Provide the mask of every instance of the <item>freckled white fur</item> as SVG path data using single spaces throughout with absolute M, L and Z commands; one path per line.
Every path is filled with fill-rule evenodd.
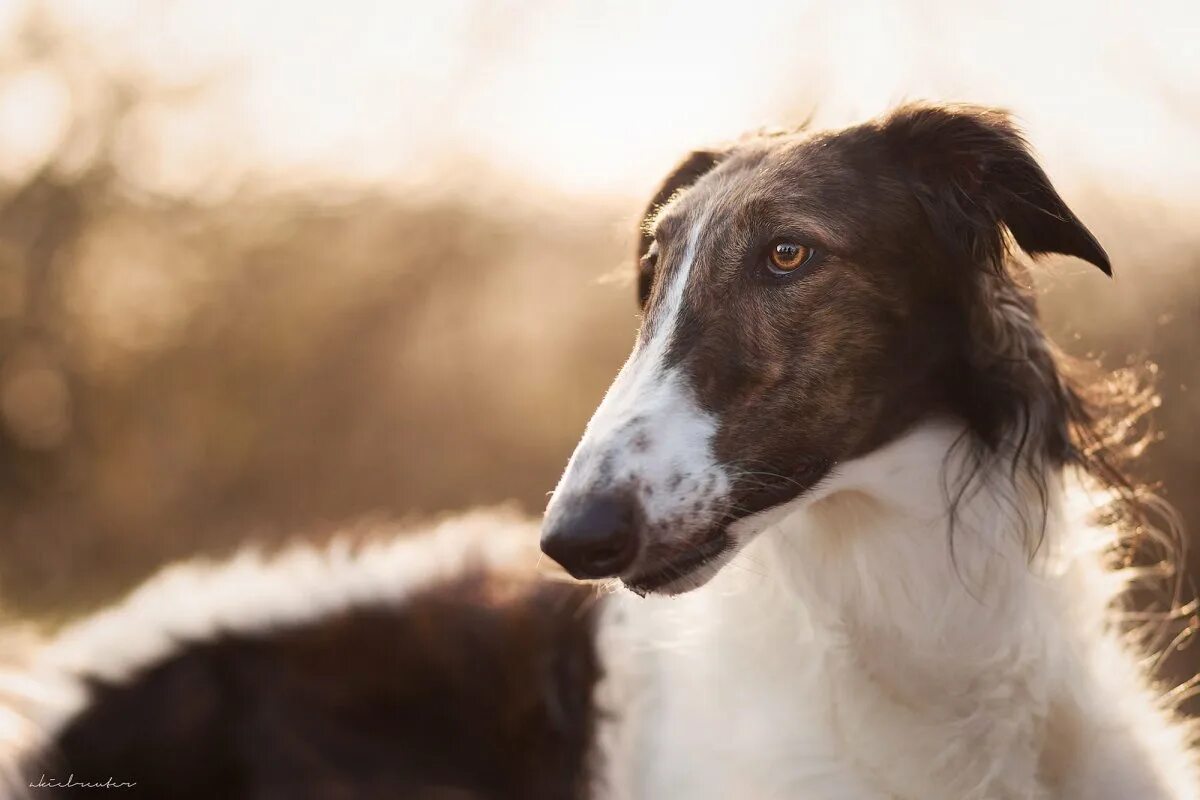
M 1179 800 L 1200 797 L 1200 785 L 1187 726 L 1174 720 L 1111 625 L 1111 600 L 1125 587 L 1122 575 L 1104 570 L 1101 556 L 1115 534 L 1088 521 L 1094 495 L 1052 477 L 1050 523 L 1040 555 L 1031 565 L 997 485 L 968 496 L 955 537 L 956 570 L 947 545 L 943 460 L 959 430 L 949 423 L 929 423 L 873 454 L 846 464 L 807 496 L 742 524 L 743 551 L 708 584 L 683 596 L 640 598 L 621 591 L 610 599 L 600 639 L 607 676 L 596 697 L 611 715 L 597 734 L 601 764 L 598 795 L 613 798 L 790 798 L 832 800 Z M 1018 502 L 1033 504 L 1032 487 L 1017 487 Z
M 666 521 L 697 500 L 726 494 L 729 478 L 715 465 L 711 444 L 717 428 L 715 417 L 700 408 L 679 372 L 667 366 L 666 357 L 706 221 L 703 215 L 691 228 L 682 258 L 656 310 L 652 336 L 638 343 L 593 416 L 556 489 L 554 497 L 568 497 L 575 493 L 638 485 L 641 506 L 649 524 Z

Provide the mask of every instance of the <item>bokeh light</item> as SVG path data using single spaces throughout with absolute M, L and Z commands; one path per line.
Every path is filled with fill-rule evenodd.
M 626 352 L 637 323 L 629 276 L 635 216 L 661 174 L 687 150 L 761 126 L 851 124 L 908 98 L 1004 105 L 1018 116 L 1056 183 L 1114 257 L 1114 283 L 1069 260 L 1049 261 L 1039 277 L 1049 329 L 1068 351 L 1115 366 L 1154 361 L 1164 402 L 1155 419 L 1164 439 L 1147 450 L 1138 477 L 1157 484 L 1195 532 L 1200 529 L 1197 332 L 1200 328 L 1200 159 L 1193 154 L 1200 135 L 1200 14 L 1194 2 L 1167 0 L 1139 10 L 1127 4 L 913 0 L 817 2 L 489 2 L 206 3 L 199 0 L 0 2 L 0 598 L 10 614 L 59 621 L 118 595 L 167 560 L 300 537 L 321 539 L 363 518 L 396 519 L 512 499 L 538 513 L 582 426 Z M 1189 650 L 1173 669 L 1193 671 Z

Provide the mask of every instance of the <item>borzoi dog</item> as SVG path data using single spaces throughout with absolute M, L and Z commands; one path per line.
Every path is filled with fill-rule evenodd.
M 591 420 L 552 497 L 541 528 L 540 549 L 582 583 L 536 574 L 531 525 L 487 515 L 447 522 L 431 533 L 356 552 L 298 550 L 267 562 L 247 555 L 223 567 L 175 567 L 115 608 L 64 632 L 37 657 L 39 675 L 61 675 L 67 699 L 30 781 L 125 779 L 153 797 L 788 798 L 812 800 L 1177 800 L 1200 796 L 1190 727 L 1174 716 L 1122 622 L 1120 602 L 1134 569 L 1121 569 L 1113 553 L 1150 511 L 1120 471 L 1124 430 L 1098 384 L 1076 384 L 1041 329 L 1027 275 L 1029 257 L 1065 253 L 1111 274 L 1106 252 L 1062 200 L 1006 115 L 985 109 L 915 105 L 843 131 L 764 133 L 690 155 L 667 177 L 640 221 L 638 291 L 644 319 L 631 355 Z

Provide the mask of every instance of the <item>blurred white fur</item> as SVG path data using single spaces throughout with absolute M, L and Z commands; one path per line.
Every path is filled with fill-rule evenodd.
M 299 543 L 271 556 L 250 548 L 225 561 L 189 561 L 166 567 L 119 603 L 66 628 L 45 642 L 26 635 L 6 651 L 25 655 L 0 669 L 0 797 L 18 796 L 31 777 L 21 772 L 20 760 L 47 741 L 88 701 L 83 678 L 97 677 L 116 682 L 194 642 L 212 638 L 223 632 L 249 632 L 309 621 L 355 605 L 379 605 L 402 602 L 405 597 L 475 567 L 498 571 L 531 571 L 540 563 L 537 524 L 507 509 L 493 509 L 449 518 L 419 531 L 391 530 L 385 539 L 370 537 L 357 546 L 344 539 L 321 548 Z

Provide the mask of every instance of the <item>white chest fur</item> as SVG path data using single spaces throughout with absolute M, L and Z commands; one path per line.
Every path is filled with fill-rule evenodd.
M 839 749 L 827 733 L 836 725 L 828 690 L 822 688 L 828 669 L 804 614 L 784 613 L 783 597 L 771 598 L 781 587 L 750 572 L 755 547 L 707 586 L 684 597 L 643 600 L 621 595 L 608 610 L 603 642 L 610 678 L 599 690 L 601 702 L 616 713 L 600 732 L 611 796 L 622 798 L 656 798 L 803 797 L 807 796 L 871 798 L 877 796 L 845 769 Z
M 1030 564 L 1005 497 L 990 489 L 974 493 L 960 511 L 953 560 L 948 546 L 942 460 L 956 433 L 950 427 L 928 426 L 865 458 L 847 465 L 811 495 L 775 512 L 735 561 L 704 587 L 677 598 L 639 598 L 619 592 L 610 599 L 599 640 L 607 674 L 596 695 L 605 713 L 598 735 L 601 795 L 619 798 L 768 798 L 949 800 L 1195 798 L 1196 778 L 1182 728 L 1171 722 L 1106 624 L 1107 605 L 1122 583 L 1101 572 L 1099 554 L 1111 533 L 1091 527 L 1063 503 L 1066 493 L 1054 480 L 1046 540 L 1037 560 Z

